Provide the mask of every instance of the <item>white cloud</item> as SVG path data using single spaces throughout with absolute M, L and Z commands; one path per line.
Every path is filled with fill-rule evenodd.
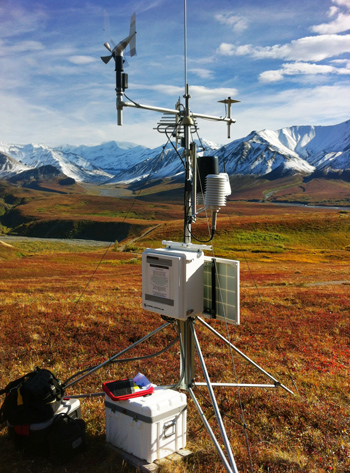
M 296 62 L 294 63 L 287 63 L 282 65 L 282 69 L 278 70 L 266 71 L 259 75 L 259 80 L 262 82 L 275 82 L 283 80 L 285 76 L 300 75 L 308 75 L 329 74 L 350 75 L 350 68 L 338 68 L 333 66 L 325 65 L 320 65 L 308 63 L 300 62 Z
M 90 56 L 76 55 L 68 58 L 68 61 L 76 65 L 84 65 L 96 62 L 96 58 Z
M 242 56 L 249 55 L 254 53 L 254 48 L 250 45 L 249 44 L 240 46 L 236 46 L 230 43 L 222 43 L 217 50 L 217 53 L 224 56 Z
M 138 90 L 136 89 L 155 91 L 155 92 L 171 96 L 175 96 L 182 95 L 184 94 L 184 90 L 183 87 L 176 86 L 163 84 L 150 85 L 138 84 L 130 84 L 129 82 L 129 88 L 133 90 Z
M 321 34 L 327 34 L 338 33 L 346 31 L 350 29 L 350 14 L 339 13 L 336 19 L 330 23 L 326 23 L 314 26 L 311 29 L 313 32 Z M 330 14 L 334 15 L 335 11 L 333 9 Z M 330 8 L 335 8 L 334 6 Z
M 344 6 L 350 8 L 350 0 L 332 0 L 332 2 L 338 5 Z
M 189 71 L 190 72 L 194 74 L 203 79 L 208 79 L 212 78 L 213 74 L 213 71 L 207 69 L 201 68 L 190 68 Z
M 213 89 L 202 86 L 191 86 L 190 89 L 190 94 L 195 98 L 199 98 L 199 97 L 207 99 L 213 98 L 212 99 L 220 98 L 222 99 L 228 96 L 232 97 L 237 95 L 237 89 L 233 88 L 217 88 Z
M 259 75 L 259 78 L 260 82 L 266 83 L 277 82 L 283 80 L 284 76 L 283 77 L 283 72 L 280 70 L 271 70 L 269 71 L 265 71 Z
M 350 12 L 343 13 L 339 7 L 345 7 L 345 11 L 350 9 L 350 0 L 332 0 L 334 4 L 339 6 L 331 6 L 328 12 L 328 17 L 330 18 L 337 17 L 329 23 L 325 23 L 318 25 L 311 26 L 311 30 L 316 33 L 322 34 L 326 34 L 339 33 L 344 32 L 350 29 Z
M 237 55 L 236 52 L 236 48 L 233 44 L 227 43 L 221 43 L 218 49 L 217 48 L 217 53 L 224 56 L 230 56 Z
M 232 15 L 231 13 L 227 13 L 225 14 L 219 14 L 215 15 L 215 18 L 219 23 L 232 27 L 233 30 L 238 33 L 242 32 L 247 29 L 248 25 L 246 20 L 245 19 L 241 17 L 236 15 Z
M 333 17 L 339 10 L 338 7 L 333 6 L 331 7 L 330 8 L 328 14 L 329 17 Z
M 222 43 L 217 51 L 219 54 L 227 56 L 242 55 L 249 55 L 256 59 L 282 59 L 302 61 L 321 61 L 327 58 L 350 52 L 350 35 L 346 35 L 326 34 L 328 35 L 313 36 L 301 38 L 284 45 L 277 45 L 265 47 L 253 47 L 250 45 L 236 46 L 232 44 Z
M 334 59 L 336 60 L 332 60 L 329 62 L 336 64 L 348 64 L 349 62 L 349 60 L 347 59 Z

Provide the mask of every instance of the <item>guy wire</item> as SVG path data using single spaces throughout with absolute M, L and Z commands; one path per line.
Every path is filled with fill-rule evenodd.
M 142 185 L 139 190 L 135 198 L 133 199 L 129 209 L 128 209 L 122 222 L 119 222 L 118 226 L 122 226 L 130 213 L 135 203 L 141 192 L 144 188 L 150 178 L 159 162 L 163 157 L 164 150 L 166 145 L 164 145 L 162 151 L 156 160 L 150 172 Z M 83 296 L 103 261 L 113 243 L 114 242 L 110 242 L 105 251 L 98 262 L 96 267 L 85 286 L 79 297 L 75 303 L 73 308 L 69 315 L 69 317 L 75 314 L 76 309 Z M 78 331 L 77 329 L 73 335 L 73 338 L 75 338 Z
M 253 282 L 262 306 L 262 311 L 264 315 L 267 321 L 267 312 L 264 304 L 263 303 L 262 297 L 252 271 L 250 267 L 249 263 L 243 250 L 242 243 L 237 232 L 236 232 L 228 210 L 225 215 L 227 215 L 229 219 L 233 232 L 236 234 L 240 247 L 242 253 L 246 264 Z M 288 371 L 291 380 L 294 387 L 298 391 L 295 381 L 293 377 L 286 358 L 284 354 L 281 356 L 284 364 Z M 281 347 L 277 339 L 276 338 L 275 344 L 279 351 L 283 353 Z
M 254 473 L 251 454 L 250 447 L 247 430 L 249 430 L 245 420 L 244 410 L 241 396 L 240 387 L 237 387 L 238 392 L 238 396 L 241 415 L 242 426 L 243 426 L 248 455 L 249 459 L 251 473 Z M 231 358 L 236 384 L 238 384 L 238 380 L 236 368 L 233 355 L 233 349 L 229 344 L 229 347 Z M 231 343 L 230 337 L 226 315 L 224 315 L 225 326 L 226 330 L 226 336 L 227 340 Z M 220 294 L 220 300 L 222 300 L 220 283 L 218 275 L 216 275 L 216 282 L 218 286 L 219 296 Z M 212 245 L 212 254 L 214 258 L 215 256 L 214 247 Z
M 249 430 L 245 420 L 243 405 L 240 392 L 240 388 L 238 386 L 238 393 L 240 409 L 241 417 L 241 424 L 238 425 L 243 426 L 245 438 L 249 460 L 251 473 L 253 473 L 253 467 L 247 430 Z M 234 359 L 233 355 L 233 351 L 231 347 L 229 347 L 230 349 L 231 360 L 234 372 L 235 380 L 238 385 L 238 379 Z M 204 196 L 204 192 L 202 183 L 200 178 L 199 171 L 198 173 L 198 178 L 202 196 Z M 230 342 L 230 338 L 228 330 L 228 326 L 226 316 L 224 316 L 227 336 L 228 341 Z M 219 279 L 217 275 L 217 279 L 216 283 L 217 283 L 220 296 L 221 298 L 221 289 Z M 206 209 L 205 209 L 209 235 L 210 235 L 209 220 Z M 214 247 L 212 244 L 212 254 L 214 258 L 215 256 Z M 208 242 L 212 241 L 214 235 L 213 234 Z M 197 241 L 201 241 L 195 237 L 191 234 Z M 231 421 L 234 419 L 230 419 Z

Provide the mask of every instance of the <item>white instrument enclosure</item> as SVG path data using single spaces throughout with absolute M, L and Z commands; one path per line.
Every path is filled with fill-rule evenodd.
M 203 251 L 190 251 L 183 249 L 162 248 L 160 249 L 146 249 L 142 256 L 142 300 L 144 309 L 181 320 L 186 320 L 187 317 L 202 314 L 203 310 L 203 273 L 204 255 Z

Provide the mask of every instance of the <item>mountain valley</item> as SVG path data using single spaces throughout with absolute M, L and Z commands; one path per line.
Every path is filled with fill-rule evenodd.
M 119 239 L 149 226 L 149 218 L 156 224 L 159 207 L 166 205 L 165 214 L 182 218 L 183 192 L 183 165 L 177 153 L 171 145 L 151 149 L 130 143 L 109 142 L 98 146 L 63 146 L 56 148 L 40 145 L 11 145 L 0 143 L 0 232 L 33 236 L 45 236 L 67 238 L 109 239 L 112 227 L 123 222 L 123 229 L 117 232 Z M 320 206 L 350 208 L 350 120 L 335 126 L 310 126 L 285 128 L 276 131 L 266 130 L 251 133 L 246 137 L 223 146 L 203 141 L 197 143 L 199 155 L 218 155 L 220 172 L 229 173 L 232 192 L 228 198 L 229 202 L 248 202 L 296 204 L 306 206 Z M 136 211 L 124 214 L 127 205 L 121 197 L 134 198 Z M 169 210 L 173 206 L 175 213 Z

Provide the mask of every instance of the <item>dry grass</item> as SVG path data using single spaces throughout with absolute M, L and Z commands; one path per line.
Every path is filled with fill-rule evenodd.
M 241 260 L 241 326 L 234 327 L 212 322 L 214 326 L 250 357 L 296 392 L 295 398 L 281 390 L 240 389 L 254 473 L 320 473 L 325 472 L 350 473 L 350 397 L 349 393 L 350 357 L 350 283 L 349 216 L 336 212 L 291 210 L 289 216 L 272 206 L 261 212 L 262 206 L 241 216 L 219 220 L 218 238 L 214 241 L 216 254 Z M 1 261 L 0 292 L 0 328 L 1 386 L 38 365 L 50 369 L 63 380 L 78 370 L 101 362 L 129 345 L 160 325 L 161 317 L 141 310 L 141 267 L 138 254 L 110 250 L 88 286 L 86 286 L 101 259 L 104 250 L 57 251 L 53 252 L 33 248 L 20 258 L 20 248 Z M 82 415 L 87 424 L 89 449 L 60 470 L 69 473 L 133 471 L 105 447 L 104 407 L 101 399 L 82 400 Z M 144 372 L 156 385 L 176 382 L 179 370 L 178 346 L 150 362 L 133 362 L 112 365 L 87 378 L 68 393 L 101 391 L 101 382 Z M 195 453 L 187 464 L 163 468 L 163 472 L 224 472 L 223 468 L 190 398 L 188 404 L 188 447 Z M 249 472 L 249 463 L 237 391 L 218 388 L 216 392 L 239 471 Z M 210 376 L 217 381 L 230 382 L 234 380 L 231 355 L 226 346 L 198 326 L 198 335 L 203 348 Z M 44 459 L 17 454 L 4 431 L 0 435 L 1 472 L 54 472 L 59 471 Z M 168 223 L 138 242 L 134 250 L 139 253 L 144 245 L 159 246 L 161 238 L 169 239 L 182 231 L 180 222 Z M 150 354 L 166 345 L 176 334 L 170 327 L 130 354 Z M 265 380 L 243 360 L 233 355 L 238 382 L 261 382 Z M 197 391 L 207 416 L 212 417 L 212 409 Z M 200 369 L 196 362 L 196 379 L 202 380 Z M 253 208 L 243 204 L 236 212 Z

